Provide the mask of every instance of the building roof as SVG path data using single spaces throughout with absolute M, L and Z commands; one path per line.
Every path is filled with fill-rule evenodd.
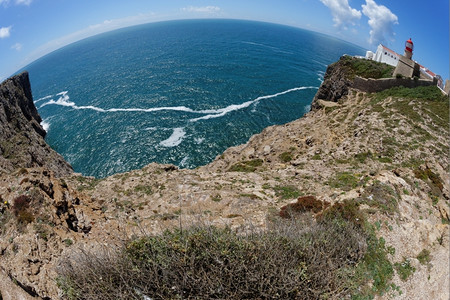
M 381 44 L 380 44 L 383 48 L 385 50 L 391 53 L 392 54 L 397 55 L 395 56 L 400 57 L 400 54 L 399 54 L 385 46 Z

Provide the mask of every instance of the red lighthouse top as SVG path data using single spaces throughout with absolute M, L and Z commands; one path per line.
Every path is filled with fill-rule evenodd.
M 411 39 L 411 38 L 405 42 L 405 51 L 411 52 L 412 54 L 413 48 L 413 43 Z

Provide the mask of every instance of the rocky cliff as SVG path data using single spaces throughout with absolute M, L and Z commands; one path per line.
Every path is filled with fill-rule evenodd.
M 238 231 L 250 225 L 265 229 L 272 218 L 279 218 L 280 208 L 294 204 L 300 196 L 313 196 L 332 205 L 351 201 L 365 215 L 382 247 L 378 248 L 387 260 L 377 265 L 364 277 L 371 297 L 402 299 L 449 299 L 449 179 L 448 168 L 449 100 L 438 93 L 400 89 L 371 94 L 354 89 L 350 78 L 338 83 L 339 78 L 348 78 L 348 70 L 335 65 L 327 74 L 315 100 L 315 109 L 301 118 L 285 125 L 273 126 L 254 136 L 244 145 L 228 149 L 212 163 L 194 170 L 180 169 L 170 165 L 151 164 L 141 169 L 101 179 L 90 178 L 64 172 L 55 173 L 58 163 L 42 160 L 39 168 L 30 161 L 16 165 L 9 160 L 0 177 L 0 192 L 2 203 L 0 209 L 0 290 L 4 299 L 26 299 L 30 298 L 59 299 L 62 295 L 56 283 L 60 280 L 58 266 L 65 260 L 76 257 L 80 251 L 95 250 L 119 246 L 130 238 L 144 234 L 158 234 L 164 229 L 188 225 L 199 221 L 220 226 L 227 225 Z M 19 121 L 9 118 L 7 125 L 23 135 L 39 132 L 39 116 L 21 111 Z M 26 77 L 7 80 L 5 90 L 18 89 L 24 99 L 11 102 L 14 109 L 20 111 L 20 100 L 33 106 Z M 379 288 L 379 280 L 387 282 L 387 286 Z M 22 149 L 30 159 L 30 150 Z M 43 150 L 49 148 L 42 143 Z
M 24 72 L 7 80 L 0 85 L 0 172 L 9 173 L 18 168 L 25 168 L 45 166 L 59 176 L 68 175 L 73 172 L 71 166 L 57 153 L 48 146 L 44 140 L 46 133 L 40 124 L 42 120 L 38 113 L 33 101 L 28 73 Z

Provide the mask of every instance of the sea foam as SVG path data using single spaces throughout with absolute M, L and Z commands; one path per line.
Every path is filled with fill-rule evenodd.
M 160 142 L 160 145 L 164 147 L 173 147 L 177 146 L 182 142 L 184 137 L 186 134 L 186 133 L 183 127 L 179 127 L 181 128 L 174 128 L 173 131 L 172 135 L 167 139 Z
M 48 131 L 50 127 L 50 123 L 46 120 L 42 120 L 42 122 L 40 124 L 45 131 L 48 132 Z
M 305 87 L 298 87 L 290 89 L 274 94 L 261 96 L 249 101 L 239 104 L 232 104 L 226 107 L 217 109 L 196 110 L 183 106 L 156 107 L 148 108 L 113 108 L 105 109 L 91 105 L 85 106 L 79 106 L 71 101 L 67 91 L 61 92 L 55 95 L 60 97 L 57 100 L 51 99 L 40 106 L 39 109 L 40 109 L 48 105 L 58 105 L 66 107 L 70 107 L 77 110 L 92 110 L 103 113 L 114 112 L 145 112 L 172 111 L 177 111 L 198 114 L 205 114 L 205 115 L 197 118 L 193 118 L 188 121 L 192 122 L 196 122 L 200 120 L 206 120 L 221 117 L 231 112 L 246 108 L 262 100 L 273 98 L 289 93 L 302 90 L 311 89 L 318 89 L 318 87 L 310 86 Z M 47 99 L 54 97 L 52 96 L 47 96 L 45 97 L 38 100 L 46 98 Z
M 200 120 L 204 120 L 221 117 L 225 115 L 230 112 L 242 109 L 247 107 L 262 100 L 273 98 L 289 93 L 296 91 L 308 89 L 318 89 L 318 87 L 309 86 L 307 87 L 298 87 L 286 90 L 285 91 L 270 95 L 261 96 L 249 101 L 245 102 L 241 104 L 237 104 L 230 105 L 224 108 L 211 111 L 201 111 L 209 113 L 208 115 L 192 119 L 190 119 L 191 122 L 195 122 Z

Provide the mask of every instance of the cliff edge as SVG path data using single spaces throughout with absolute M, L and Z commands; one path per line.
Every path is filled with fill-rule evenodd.
M 69 175 L 73 172 L 71 166 L 57 153 L 46 144 L 44 140 L 46 133 L 40 124 L 42 120 L 33 102 L 28 72 L 24 72 L 5 81 L 0 86 L 0 172 L 9 173 L 14 170 L 20 168 L 40 167 L 45 166 L 59 176 Z
M 127 249 L 137 237 L 157 235 L 166 230 L 176 228 L 183 230 L 190 225 L 198 223 L 225 226 L 238 233 L 245 233 L 251 228 L 265 231 L 294 214 L 308 239 L 307 243 L 328 243 L 353 239 L 315 240 L 308 226 L 322 226 L 320 217 L 327 216 L 339 226 L 355 225 L 363 238 L 356 239 L 355 253 L 337 261 L 333 251 L 317 253 L 317 259 L 324 259 L 323 266 L 330 266 L 328 259 L 344 266 L 336 271 L 334 285 L 306 284 L 308 294 L 297 293 L 295 299 L 319 299 L 325 295 L 330 299 L 341 299 L 353 296 L 368 299 L 449 299 L 449 201 L 450 197 L 448 151 L 449 99 L 432 86 L 398 87 L 373 93 L 368 93 L 355 88 L 354 63 L 369 71 L 374 68 L 352 59 L 350 66 L 335 65 L 327 71 L 324 82 L 314 100 L 318 105 L 303 117 L 287 124 L 269 127 L 251 138 L 246 144 L 230 148 L 209 164 L 193 170 L 152 163 L 144 168 L 100 179 L 85 177 L 67 171 L 66 176 L 57 177 L 53 171 L 59 164 L 44 161 L 37 167 L 25 167 L 11 171 L 5 168 L 0 175 L 0 291 L 4 299 L 28 299 L 69 299 L 98 298 L 85 292 L 93 292 L 101 285 L 103 298 L 117 292 L 116 281 L 108 279 L 108 267 L 115 267 L 114 249 Z M 27 136 L 33 132 L 42 137 L 30 123 L 39 123 L 39 118 L 23 112 L 17 98 L 12 106 L 26 121 L 16 122 L 8 132 Z M 318 277 L 305 261 L 299 266 L 306 281 Z M 143 297 L 132 278 L 129 293 L 139 299 Z M 7 84 L 19 90 L 16 94 L 25 95 L 18 81 Z M 165 291 L 176 293 L 177 282 L 172 281 Z M 92 264 L 96 265 L 94 277 L 86 277 Z M 127 273 L 126 264 L 120 267 L 121 275 Z M 30 150 L 25 148 L 25 159 L 30 157 Z M 333 81 L 340 78 L 348 78 L 339 83 Z M 136 268 L 130 268 L 130 274 L 136 274 Z M 121 289 L 128 286 L 118 281 Z M 188 289 L 180 297 L 187 298 Z M 386 66 L 376 66 L 382 71 Z

